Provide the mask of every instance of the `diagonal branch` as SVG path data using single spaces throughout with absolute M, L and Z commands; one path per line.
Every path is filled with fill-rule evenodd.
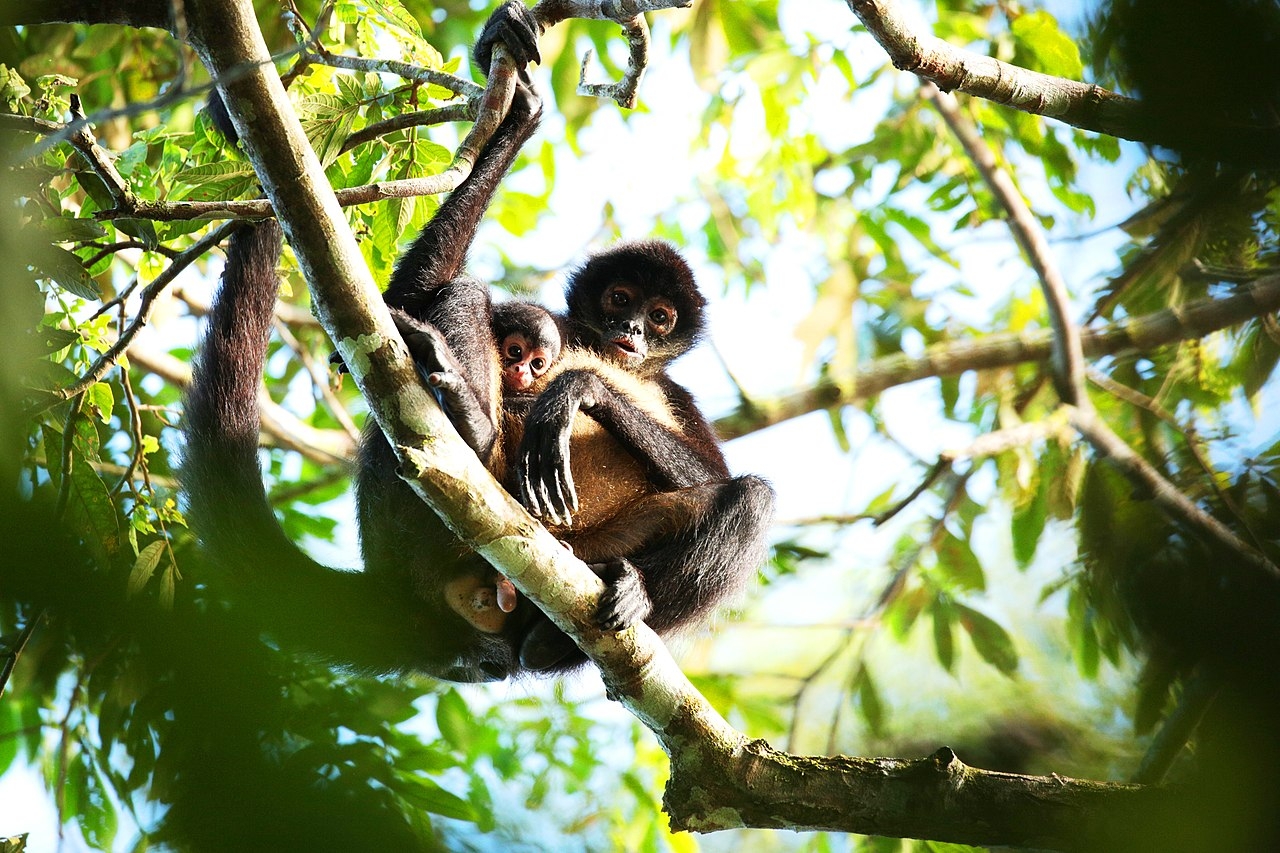
M 928 33 L 918 31 L 918 25 L 905 14 L 899 0 L 847 0 L 847 5 L 886 52 L 896 68 L 916 74 L 946 92 L 958 91 L 1034 114 L 1054 118 L 1080 128 L 1132 140 L 1156 142 L 1156 124 L 1139 101 L 1093 85 L 1043 74 L 958 48 Z
M 1053 331 L 1053 380 L 1060 399 L 1071 405 L 1088 405 L 1084 387 L 1084 361 L 1078 328 L 1070 321 L 1067 288 L 1058 266 L 1054 261 L 1045 235 L 1008 171 L 1000 167 L 990 146 L 985 143 L 974 126 L 962 113 L 954 97 L 940 91 L 932 83 L 925 83 L 923 92 L 936 108 L 1008 215 L 1008 225 L 1015 240 L 1025 253 L 1041 284 Z

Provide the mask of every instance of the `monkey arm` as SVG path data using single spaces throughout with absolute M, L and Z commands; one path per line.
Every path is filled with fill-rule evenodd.
M 767 537 L 773 514 L 774 492 L 764 480 L 749 475 L 647 496 L 613 522 L 587 533 L 588 542 L 570 537 L 575 553 L 580 553 L 606 585 L 594 616 L 598 628 L 614 632 L 642 620 L 663 635 L 700 624 L 722 603 L 738 598 L 767 552 Z M 521 664 L 534 672 L 568 669 L 583 658 L 573 642 L 548 621 L 535 623 L 519 648 Z
M 594 419 L 645 466 L 647 478 L 658 488 L 667 491 L 685 488 L 726 476 L 724 461 L 713 439 L 682 434 L 659 422 L 590 370 L 569 370 L 557 377 L 540 395 L 526 419 L 524 434 L 516 460 L 515 482 L 520 499 L 531 512 L 567 526 L 579 504 L 570 466 L 570 449 L 573 420 L 579 411 Z
M 484 149 L 467 178 L 444 201 L 432 219 L 397 264 L 384 296 L 388 304 L 420 316 L 434 288 L 459 277 L 480 220 L 491 202 L 498 185 L 515 160 L 522 145 L 534 132 L 540 121 L 542 105 L 539 97 L 525 76 L 517 86 L 510 111 Z M 513 1 L 501 7 L 491 15 L 476 45 L 477 58 L 486 47 L 485 56 L 490 55 L 494 43 L 500 40 L 520 63 L 538 59 L 536 37 L 531 27 L 532 19 L 522 5 Z

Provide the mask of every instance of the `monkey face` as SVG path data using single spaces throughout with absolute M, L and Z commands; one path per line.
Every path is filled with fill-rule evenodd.
M 521 332 L 512 332 L 500 341 L 500 352 L 504 390 L 511 392 L 526 392 L 547 370 L 555 360 L 556 355 L 549 347 L 540 345 Z
M 650 346 L 663 340 L 676 328 L 678 312 L 671 300 L 662 295 L 648 295 L 642 287 L 627 283 L 616 283 L 607 287 L 601 294 L 600 305 L 602 332 L 599 348 L 601 353 L 625 368 L 635 369 L 648 357 Z

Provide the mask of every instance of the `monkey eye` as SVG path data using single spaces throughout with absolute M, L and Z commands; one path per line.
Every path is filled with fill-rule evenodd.
M 613 305 L 620 307 L 625 307 L 630 304 L 630 295 L 624 289 L 616 288 L 609 293 L 609 298 Z
M 663 309 L 655 309 L 649 313 L 649 320 L 658 326 L 664 326 L 669 322 L 670 317 L 667 311 Z
M 522 347 L 518 344 L 510 344 L 507 349 L 507 354 L 510 358 L 519 360 L 522 356 Z
M 536 373 L 540 373 L 546 369 L 546 361 L 542 358 L 536 357 L 531 360 L 530 365 L 531 369 Z

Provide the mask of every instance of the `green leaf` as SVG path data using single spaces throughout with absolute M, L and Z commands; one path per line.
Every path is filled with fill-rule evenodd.
M 4 64 L 0 64 L 0 103 L 4 103 L 9 111 L 16 111 L 19 103 L 30 95 L 31 90 L 22 77 L 17 71 Z
M 475 721 L 464 700 L 456 690 L 451 689 L 440 695 L 437 701 L 436 721 L 442 735 L 451 746 L 462 752 L 469 752 L 474 742 L 473 732 Z
M 95 417 L 105 425 L 110 425 L 115 401 L 113 389 L 108 382 L 97 382 L 85 392 L 84 410 Z
M 118 827 L 118 818 L 113 804 L 107 792 L 107 786 L 92 762 L 93 752 L 87 748 L 83 750 L 69 768 L 67 784 L 75 791 L 75 815 L 77 824 L 91 848 L 97 850 L 110 850 Z
M 546 208 L 535 195 L 507 190 L 502 193 L 502 203 L 498 205 L 493 215 L 506 231 L 515 236 L 525 235 L 532 231 L 538 223 L 540 214 Z
M 1011 523 L 1012 540 L 1014 555 L 1020 567 L 1025 569 L 1034 558 L 1039 541 L 1047 522 L 1048 493 L 1054 488 L 1055 479 L 1044 466 L 1046 461 L 1042 458 L 1042 465 L 1033 499 L 1014 511 Z
M 129 218 L 112 219 L 112 225 L 118 230 L 142 242 L 147 248 L 152 249 L 159 245 L 159 239 L 153 221 Z
M 943 577 L 955 588 L 967 591 L 981 591 L 985 589 L 985 575 L 981 565 L 968 542 L 948 533 L 937 552 L 939 568 Z
M 869 670 L 864 665 L 859 671 L 855 679 L 857 703 L 862 716 L 872 733 L 878 737 L 884 733 L 885 711 L 882 699 Z
M 105 566 L 120 548 L 120 533 L 116 511 L 105 483 L 84 457 L 76 455 L 71 470 L 71 499 L 68 504 L 68 510 L 80 529 L 86 542 L 94 551 L 99 561 Z
M 1082 80 L 1083 68 L 1078 47 L 1059 27 L 1055 18 L 1045 10 L 1019 15 L 1010 23 L 1010 30 L 1019 43 L 1015 56 L 1015 63 L 1046 74 L 1074 80 Z
M 933 625 L 933 632 L 935 651 L 939 662 L 946 671 L 952 672 L 954 668 L 955 658 L 953 627 L 953 614 L 950 603 L 944 600 L 937 600 L 930 609 Z
M 39 227 L 52 243 L 80 242 L 104 238 L 108 232 L 101 223 L 88 218 L 67 216 L 57 216 L 40 220 Z
M 961 624 L 969 635 L 981 657 L 1005 675 L 1010 675 L 1015 672 L 1018 666 L 1018 656 L 1012 638 L 998 623 L 980 612 L 957 602 L 955 606 Z
M 95 280 L 89 276 L 80 258 L 68 251 L 57 246 L 41 246 L 35 255 L 34 264 L 39 272 L 65 290 L 84 299 L 97 300 L 101 298 L 101 289 Z
M 88 418 L 78 417 L 74 419 L 72 437 L 73 447 L 79 461 L 79 456 L 94 463 L 101 461 L 100 448 L 100 439 L 96 427 Z
M 173 177 L 174 189 L 170 196 L 174 200 L 221 201 L 259 195 L 257 177 L 250 164 L 242 160 L 222 160 L 199 165 L 180 171 Z
M 336 95 L 325 93 L 314 93 L 305 97 L 298 105 L 298 113 L 306 134 L 322 164 L 327 167 L 338 157 L 347 138 L 350 134 L 360 110 L 360 102 L 349 102 Z
M 165 551 L 166 544 L 162 539 L 150 543 L 139 553 L 129 577 L 127 584 L 127 597 L 133 597 L 143 589 L 154 573 Z
M 396 792 L 414 806 L 431 813 L 472 823 L 478 820 L 471 803 L 466 800 L 444 789 L 437 783 L 430 779 L 419 776 L 408 777 L 400 776 L 394 784 Z
M 0 777 L 4 774 L 18 756 L 21 738 L 15 735 L 22 730 L 22 717 L 20 707 L 24 702 L 35 702 L 35 697 L 20 698 L 7 691 L 5 701 L 0 703 Z M 14 685 L 8 684 L 7 689 L 12 690 Z M 0 644 L 0 648 L 8 648 L 4 645 Z M 5 641 L 12 638 L 6 636 Z
M 833 435 L 841 452 L 846 454 L 851 452 L 852 446 L 845 427 L 843 417 L 843 410 L 839 407 L 833 407 L 827 411 L 828 419 L 831 426 Z
M 64 329 L 42 325 L 38 331 L 44 345 L 41 354 L 48 355 L 59 351 L 81 341 L 81 336 L 76 330 Z

